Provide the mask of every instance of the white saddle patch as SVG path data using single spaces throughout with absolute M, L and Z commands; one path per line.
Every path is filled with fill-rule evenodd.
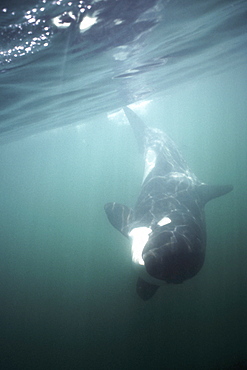
M 145 160 L 145 167 L 143 181 L 144 183 L 144 181 L 148 175 L 152 170 L 155 167 L 156 161 L 157 156 L 155 151 L 151 149 L 148 149 L 146 153 Z
M 138 227 L 140 228 L 136 228 L 132 229 L 129 235 L 132 240 L 132 250 L 131 248 L 132 255 L 132 259 L 133 263 L 144 266 L 144 261 L 142 257 L 142 253 L 145 246 L 149 238 L 149 234 L 153 231 L 150 228 L 146 227 Z

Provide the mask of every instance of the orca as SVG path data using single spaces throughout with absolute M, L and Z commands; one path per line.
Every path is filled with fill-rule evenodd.
M 133 130 L 140 149 L 144 155 L 145 167 L 141 190 L 134 209 L 115 202 L 107 203 L 104 208 L 110 223 L 126 237 L 131 241 L 131 249 L 132 261 L 139 274 L 136 287 L 137 294 L 144 300 L 150 299 L 161 285 L 168 283 L 178 284 L 195 276 L 203 266 L 206 246 L 206 230 L 204 208 L 206 203 L 212 199 L 228 193 L 234 188 L 230 185 L 208 185 L 198 180 L 181 155 L 175 144 L 165 133 L 158 129 L 147 127 L 137 115 L 129 108 L 125 106 L 124 111 Z

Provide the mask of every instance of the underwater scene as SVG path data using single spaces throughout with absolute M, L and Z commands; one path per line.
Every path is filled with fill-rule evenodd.
M 152 0 L 2 0 L 0 6 L 0 333 L 0 370 L 128 370 L 247 369 L 247 230 L 246 226 L 247 200 L 246 186 L 247 182 L 247 2 L 243 0 L 210 0 L 206 1 Z

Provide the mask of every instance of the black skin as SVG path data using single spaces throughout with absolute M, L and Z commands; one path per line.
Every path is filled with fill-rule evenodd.
M 128 238 L 129 232 L 135 228 L 146 226 L 152 230 L 148 240 L 143 250 L 142 255 L 148 275 L 162 282 L 178 284 L 196 275 L 204 264 L 206 245 L 206 229 L 204 211 L 204 206 L 209 200 L 227 193 L 233 189 L 231 185 L 221 186 L 209 186 L 199 181 L 191 171 L 179 152 L 174 143 L 166 134 L 159 130 L 146 127 L 136 114 L 128 108 L 124 108 L 125 113 L 132 127 L 141 150 L 144 154 L 145 164 L 149 161 L 148 152 L 155 153 L 155 164 L 145 176 L 134 210 L 117 203 L 107 203 L 104 208 L 110 223 Z M 144 300 L 150 299 L 155 293 L 159 286 L 139 277 L 136 289 L 139 296 Z M 167 217 L 172 221 L 165 225 L 159 227 L 159 221 L 165 217 Z

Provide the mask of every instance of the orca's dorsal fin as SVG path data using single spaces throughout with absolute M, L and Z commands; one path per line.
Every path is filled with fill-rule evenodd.
M 139 150 L 142 154 L 144 151 L 144 141 L 145 131 L 147 127 L 143 121 L 137 116 L 135 112 L 133 112 L 130 108 L 126 107 L 123 108 L 123 109 L 126 116 L 133 130 L 138 144 Z
M 131 222 L 132 222 L 133 218 L 133 209 L 130 208 L 124 205 L 114 202 L 110 203 L 105 204 L 104 209 L 108 218 L 108 219 L 112 225 L 113 226 L 125 236 L 128 237 L 129 227 L 128 227 Z
M 203 184 L 198 187 L 198 191 L 200 195 L 200 197 L 203 203 L 205 204 L 209 201 L 220 196 L 222 196 L 228 193 L 233 190 L 233 186 L 231 185 L 209 185 Z

